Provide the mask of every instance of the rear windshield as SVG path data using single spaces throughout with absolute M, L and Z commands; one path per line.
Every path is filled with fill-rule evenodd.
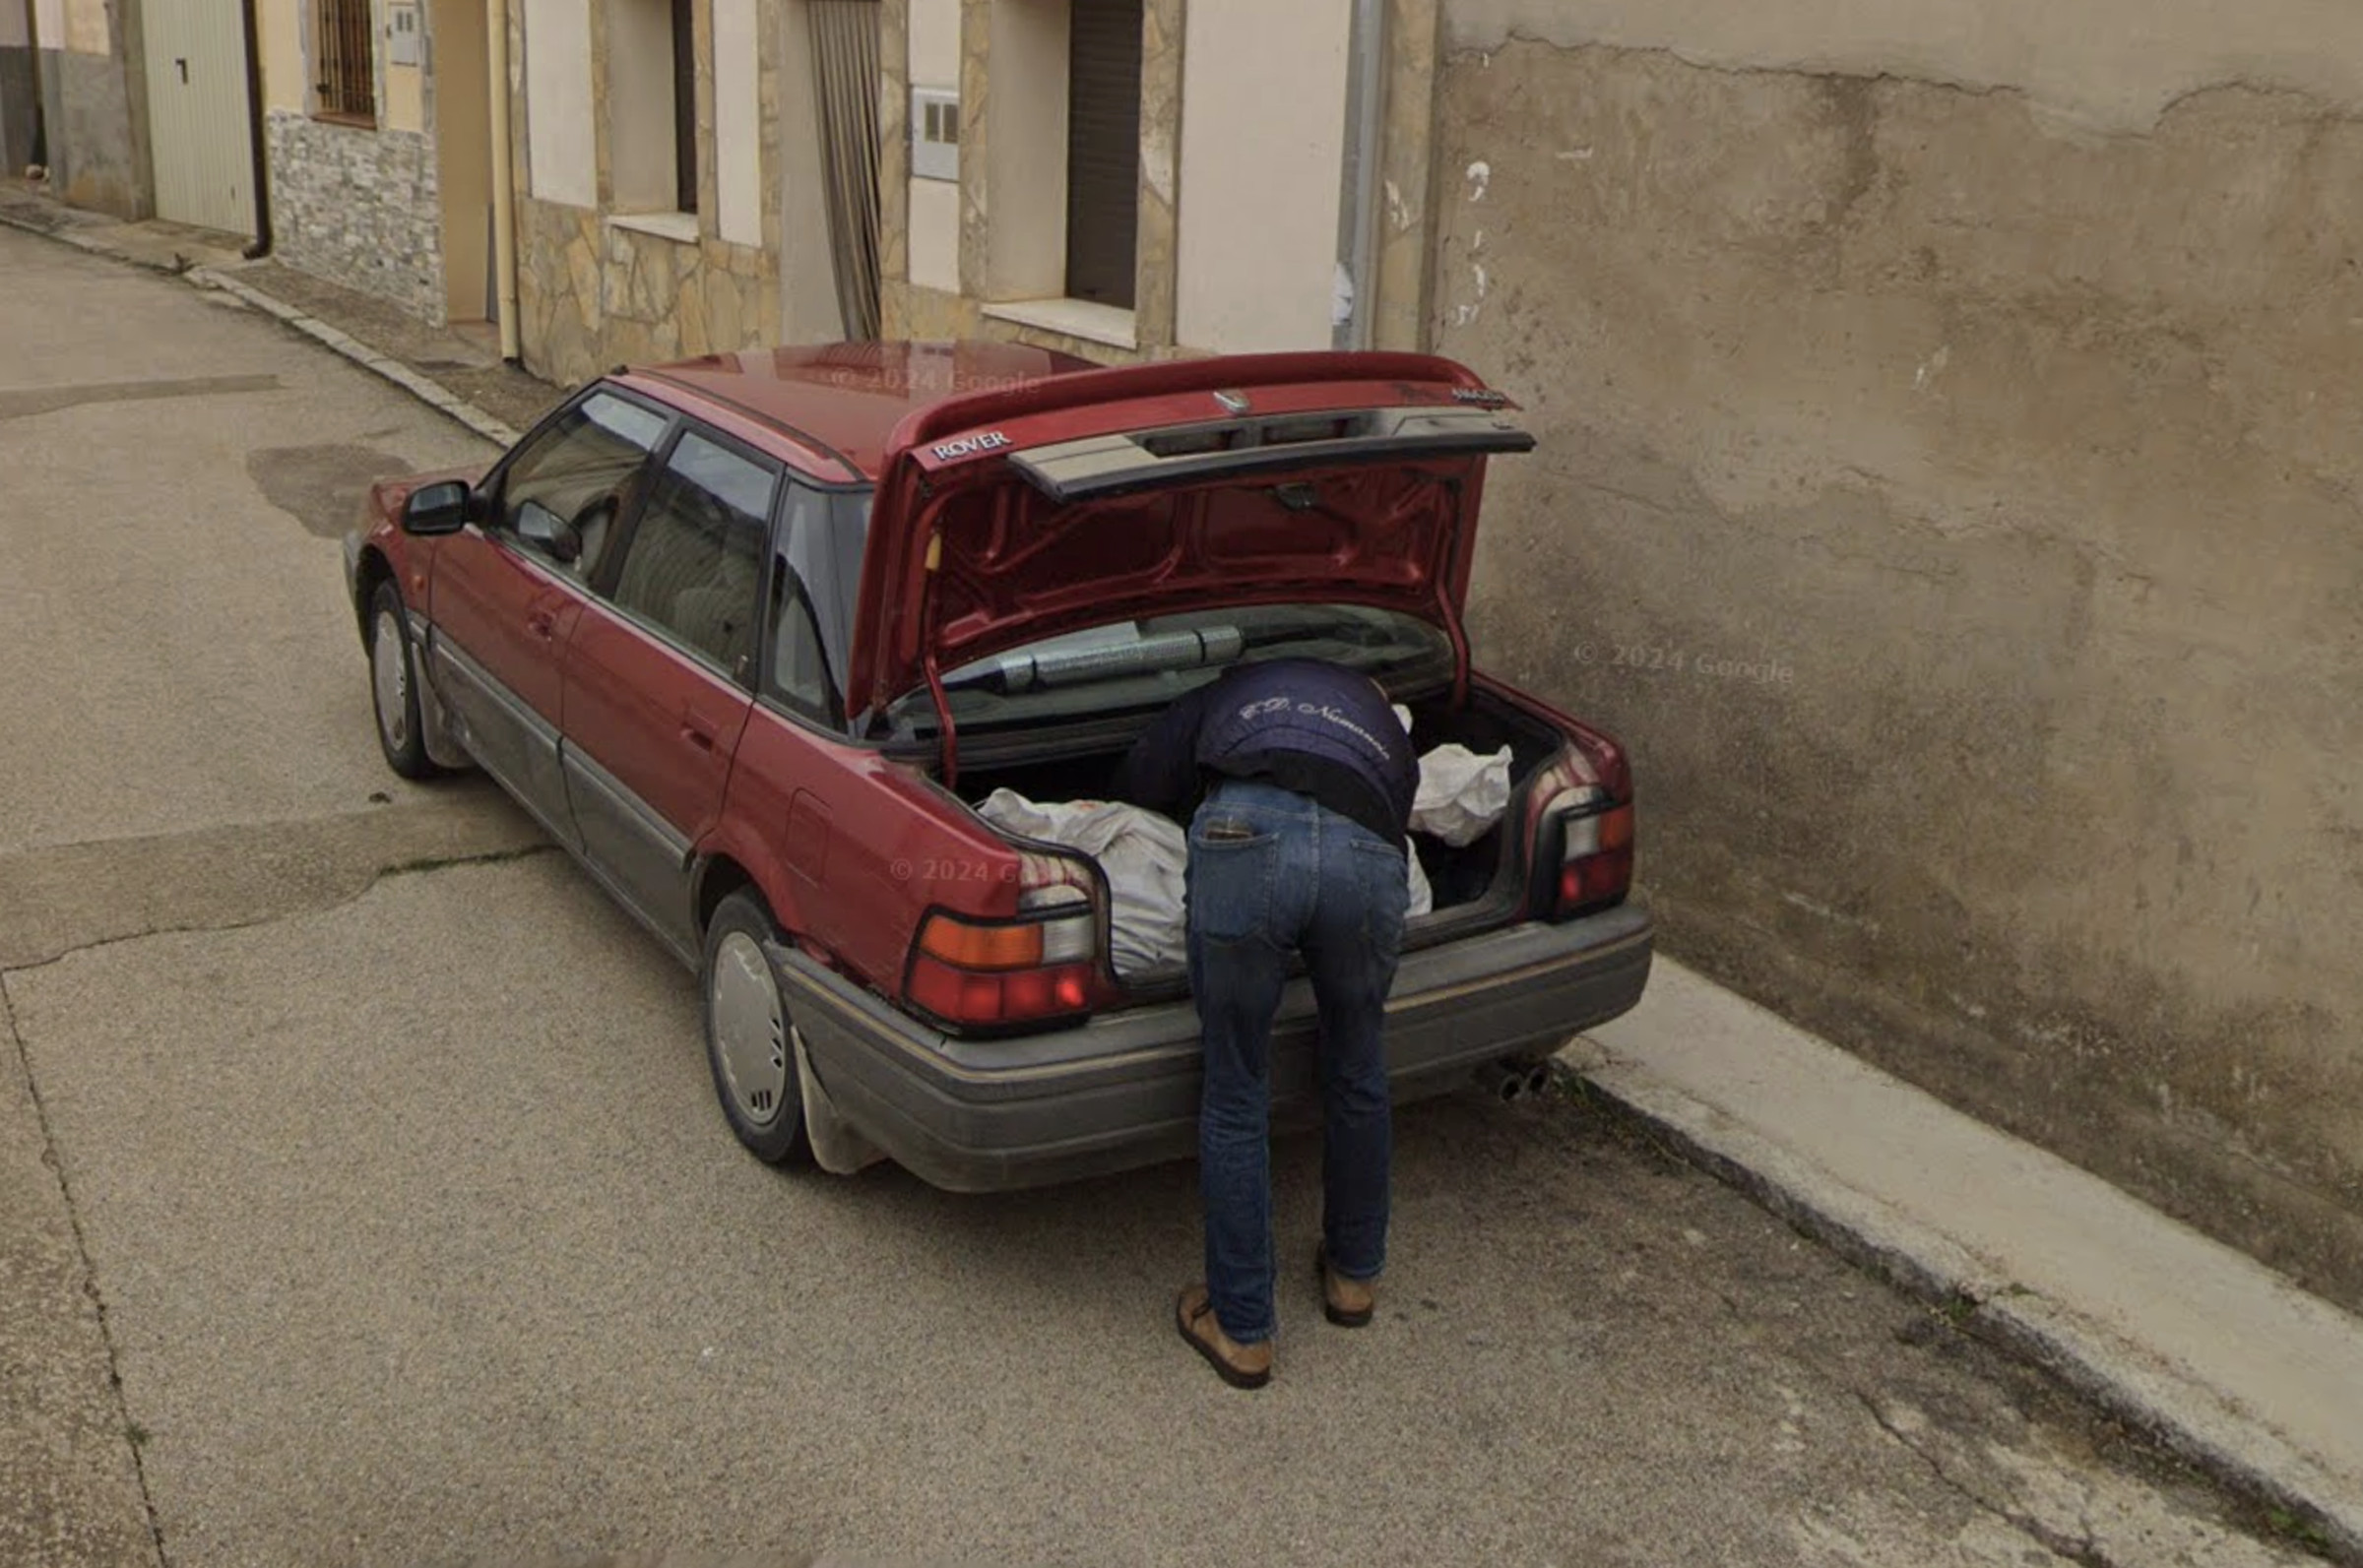
M 947 704 L 959 732 L 1027 727 L 1067 720 L 1119 718 L 1161 709 L 1238 663 L 1285 658 L 1316 658 L 1367 673 L 1400 698 L 1448 683 L 1454 663 L 1450 641 L 1439 627 L 1397 611 L 1348 604 L 1309 603 L 1203 609 L 1110 624 L 1043 640 L 945 672 Z M 930 694 L 922 688 L 888 709 L 889 731 L 897 739 L 930 738 L 938 725 Z

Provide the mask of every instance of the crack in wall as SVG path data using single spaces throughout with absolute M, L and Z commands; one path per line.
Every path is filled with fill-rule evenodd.
M 1672 44 L 1624 44 L 1602 40 L 1561 41 L 1523 28 L 1512 27 L 1500 43 L 1458 45 L 1447 50 L 1443 58 L 1447 67 L 1474 63 L 1489 69 L 1494 57 L 1512 47 L 1527 46 L 1569 55 L 1595 52 L 1625 58 L 1662 58 L 1693 70 L 1734 78 L 1775 77 L 1820 79 L 1831 83 L 1859 84 L 1865 93 L 1889 85 L 1931 89 L 1976 97 L 2027 97 L 2025 90 L 2012 84 L 1989 82 L 1935 73 L 1916 73 L 1887 67 L 1854 66 L 1805 59 L 1782 63 L 1753 63 L 1730 60 Z M 2178 95 L 2173 101 L 2224 87 L 2246 86 L 2239 82 L 2206 83 Z
M 1567 55 L 1595 51 L 1626 57 L 1660 57 L 1698 71 L 1733 77 L 1806 77 L 1931 89 L 1976 97 L 2016 97 L 2035 115 L 2065 132 L 2091 137 L 2145 137 L 2190 100 L 2225 90 L 2300 99 L 2327 118 L 2363 119 L 2363 85 L 2318 37 L 2292 38 L 2278 49 L 2250 37 L 2234 52 L 2215 47 L 2195 23 L 2188 36 L 2169 39 L 2160 55 L 2184 54 L 2180 63 L 2152 57 L 2130 65 L 2116 52 L 2039 50 L 2031 73 L 2021 57 L 2004 54 L 1955 69 L 1941 61 L 1894 58 L 1941 50 L 1933 38 L 1921 50 L 1870 35 L 1849 37 L 1841 25 L 1812 48 L 1797 39 L 1814 37 L 1810 22 L 1792 37 L 1723 32 L 1712 20 L 1654 15 L 1638 22 L 1569 19 L 1557 34 L 1534 23 L 1450 25 L 1442 58 L 1447 67 L 1475 63 L 1482 69 L 1503 50 L 1524 45 Z M 1689 32 L 1726 38 L 1719 42 L 1667 38 L 1662 31 L 1680 25 Z M 1953 51 L 1975 56 L 1973 44 Z

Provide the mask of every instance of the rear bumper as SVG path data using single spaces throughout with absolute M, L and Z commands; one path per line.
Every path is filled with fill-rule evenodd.
M 965 1040 L 931 1030 L 803 956 L 781 955 L 791 1010 L 816 1077 L 837 1110 L 882 1151 L 934 1186 L 955 1191 L 990 1191 L 1046 1184 L 1185 1157 L 1195 1151 L 1201 1071 L 1198 1018 L 1188 1001 L 1125 1009 L 1063 1031 L 1000 1040 Z M 1448 1089 L 1481 1064 L 1505 1054 L 1556 1050 L 1572 1035 L 1629 1011 L 1646 986 L 1654 929 L 1646 904 L 1637 897 L 1617 909 L 1565 924 L 1522 923 L 1403 955 L 1388 1007 L 1385 1050 L 1397 1102 Z M 1273 1039 L 1274 1122 L 1294 1126 L 1316 1119 L 1313 1000 L 1309 982 L 1299 978 L 1285 992 Z

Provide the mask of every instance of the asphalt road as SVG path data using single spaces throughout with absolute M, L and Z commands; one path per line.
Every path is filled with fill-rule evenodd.
M 1318 1189 L 1315 1148 L 1283 1144 L 1277 1209 L 1288 1250 L 1278 1380 L 1256 1396 L 1224 1389 L 1173 1335 L 1169 1303 L 1197 1259 L 1193 1172 L 1185 1165 L 1013 1198 L 950 1198 L 887 1167 L 849 1180 L 769 1170 L 738 1153 L 710 1098 L 689 979 L 480 781 L 414 788 L 381 767 L 334 541 L 370 474 L 480 457 L 475 439 L 282 328 L 180 284 L 0 230 L 0 1563 L 121 1565 L 896 1561 L 1022 1563 L 1484 1562 L 1586 1564 L 2257 1564 L 2301 1560 L 2208 1491 L 2048 1386 L 1573 1098 L 1501 1108 L 1472 1094 L 1401 1116 L 1393 1258 L 1376 1326 L 1351 1335 L 1320 1323 L 1309 1267 Z

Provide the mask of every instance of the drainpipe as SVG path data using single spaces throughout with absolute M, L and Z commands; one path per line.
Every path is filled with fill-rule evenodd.
M 1354 0 L 1349 42 L 1349 67 L 1337 258 L 1341 295 L 1350 288 L 1350 299 L 1340 298 L 1341 312 L 1333 320 L 1333 346 L 1340 349 L 1368 349 L 1374 341 L 1376 293 L 1376 224 L 1382 154 L 1386 46 L 1385 16 L 1388 0 Z
M 511 110 L 508 0 L 489 0 L 486 7 L 491 147 L 493 172 L 494 265 L 501 356 L 513 365 L 521 360 L 521 335 L 518 311 L 514 161 Z
M 273 243 L 271 219 L 268 152 L 265 137 L 265 100 L 259 37 L 260 25 L 259 0 L 247 0 L 244 9 L 245 32 L 245 69 L 250 130 L 251 173 L 256 228 L 254 240 L 240 252 L 247 261 L 259 259 L 269 254 Z

